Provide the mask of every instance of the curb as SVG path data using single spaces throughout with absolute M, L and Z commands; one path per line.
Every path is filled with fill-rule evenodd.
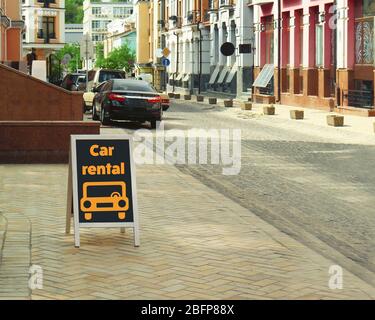
M 0 264 L 1 266 L 2 258 L 2 254 L 4 246 L 7 231 L 8 223 L 8 222 L 5 216 L 1 213 L 0 214 Z

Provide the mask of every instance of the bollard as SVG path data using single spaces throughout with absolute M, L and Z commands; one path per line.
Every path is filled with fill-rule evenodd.
M 174 98 L 176 99 L 180 99 L 181 95 L 178 93 L 174 93 Z
M 208 99 L 210 105 L 211 104 L 216 104 L 217 102 L 217 98 L 212 98 L 212 97 Z
M 267 105 L 263 107 L 263 114 L 266 115 L 275 115 L 275 107 L 272 105 Z
M 297 120 L 304 119 L 304 111 L 302 110 L 290 110 L 290 118 L 293 119 Z
M 169 98 L 174 98 L 174 94 L 175 93 L 172 92 L 168 93 Z
M 229 99 L 225 100 L 224 101 L 224 106 L 227 107 L 233 107 L 233 100 Z
M 240 105 L 242 110 L 252 110 L 252 103 L 250 102 L 242 102 Z
M 199 102 L 203 102 L 204 100 L 204 96 L 200 95 L 197 95 L 196 97 L 196 101 Z
M 184 95 L 184 100 L 191 100 L 191 95 L 187 94 L 188 95 Z
M 332 115 L 328 115 L 327 118 L 327 124 L 330 126 L 338 127 L 342 127 L 344 124 L 344 116 Z

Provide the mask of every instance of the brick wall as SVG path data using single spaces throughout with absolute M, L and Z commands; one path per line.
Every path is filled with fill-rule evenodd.
M 35 78 L 6 66 L 0 64 L 0 120 L 18 120 L 27 121 L 42 120 L 46 121 L 53 120 L 68 120 L 79 121 L 83 119 L 83 103 L 82 92 L 71 92 L 58 87 Z
M 1 140 L 0 147 L 0 163 L 67 163 L 69 158 L 70 139 L 70 135 L 75 134 L 100 134 L 100 122 L 68 121 L 0 121 L 0 136 Z

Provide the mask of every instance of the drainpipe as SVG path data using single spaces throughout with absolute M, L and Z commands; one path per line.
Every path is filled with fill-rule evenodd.
M 281 0 L 278 0 L 278 91 L 277 95 L 278 99 L 278 102 L 281 103 Z
M 160 28 L 164 28 L 165 14 L 165 0 L 161 0 L 160 6 L 159 19 L 163 21 L 163 24 L 160 24 Z M 165 81 L 166 81 L 165 77 L 166 71 L 164 71 L 160 73 L 160 89 L 165 89 Z M 160 46 L 161 48 L 165 48 L 165 36 L 160 31 Z M 163 74 L 163 78 L 162 76 Z
M 178 73 L 179 69 L 179 35 L 175 32 L 172 33 L 176 36 L 177 40 L 176 38 L 176 71 L 173 76 L 173 93 L 175 90 L 175 75 Z

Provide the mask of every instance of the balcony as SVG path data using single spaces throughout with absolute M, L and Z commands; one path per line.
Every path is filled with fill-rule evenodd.
M 181 17 L 178 17 L 174 15 L 169 17 L 169 29 L 181 28 Z
M 227 7 L 232 7 L 233 5 L 233 0 L 220 0 L 220 8 Z
M 199 11 L 195 10 L 191 11 L 189 11 L 187 15 L 187 20 L 188 24 L 196 24 L 200 22 L 201 16 Z
M 56 34 L 53 32 L 47 33 L 43 30 L 39 30 L 37 34 L 38 39 L 44 39 L 44 43 L 48 44 L 48 42 L 49 44 L 51 39 L 56 39 Z

